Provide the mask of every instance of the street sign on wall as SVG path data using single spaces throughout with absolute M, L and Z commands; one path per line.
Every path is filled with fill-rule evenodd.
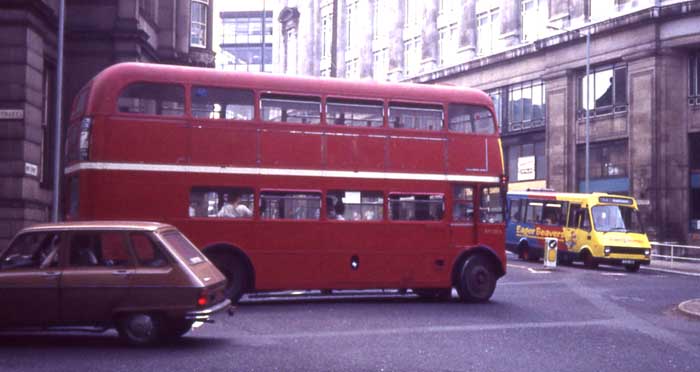
M 20 109 L 0 109 L 0 120 L 20 120 L 24 118 L 24 110 Z

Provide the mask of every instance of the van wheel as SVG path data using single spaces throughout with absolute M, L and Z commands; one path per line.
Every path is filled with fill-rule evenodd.
M 153 344 L 159 340 L 161 336 L 161 324 L 160 318 L 152 314 L 144 313 L 130 313 L 122 316 L 118 321 L 117 327 L 120 337 L 127 341 L 130 344 L 140 346 Z
M 625 267 L 626 271 L 631 272 L 638 272 L 640 268 L 640 263 L 638 262 L 634 262 L 636 263 L 624 265 L 626 266 Z
M 525 261 L 534 261 L 533 255 L 531 253 L 528 245 L 525 244 L 520 247 L 519 253 L 519 257 Z
M 233 303 L 237 303 L 240 298 L 243 294 L 244 289 L 247 288 L 247 271 L 244 265 L 240 259 L 234 256 L 218 254 L 212 254 L 210 259 L 219 270 L 223 273 L 227 280 L 227 284 L 224 293 L 227 298 L 230 298 Z
M 468 258 L 463 264 L 458 278 L 457 289 L 461 300 L 467 302 L 485 302 L 489 300 L 495 290 L 496 282 L 496 275 L 492 266 L 485 256 L 477 254 Z
M 590 269 L 595 269 L 599 266 L 597 262 L 596 263 L 593 256 L 592 255 L 589 251 L 585 251 L 583 254 L 583 263 L 585 268 Z

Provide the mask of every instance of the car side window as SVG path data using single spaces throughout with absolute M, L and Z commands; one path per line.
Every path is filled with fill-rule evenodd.
M 142 233 L 131 233 L 130 238 L 131 244 L 137 259 L 138 266 L 145 267 L 165 267 L 169 265 L 167 257 L 162 251 L 161 248 L 156 245 L 150 237 Z
M 33 233 L 26 233 L 17 238 L 0 259 L 0 270 L 23 269 L 37 269 L 57 266 L 58 262 L 58 258 L 57 253 L 60 242 L 60 234 L 56 232 L 37 232 Z
M 69 265 L 72 267 L 113 267 L 128 266 L 130 254 L 125 243 L 123 233 L 119 232 L 100 232 L 87 231 L 74 234 L 71 238 L 69 250 Z

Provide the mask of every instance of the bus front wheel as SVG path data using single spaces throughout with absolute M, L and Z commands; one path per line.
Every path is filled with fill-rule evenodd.
M 476 254 L 466 259 L 462 266 L 458 279 L 457 287 L 460 298 L 466 302 L 485 302 L 489 300 L 495 290 L 496 282 L 496 276 L 493 267 L 487 258 L 480 254 Z

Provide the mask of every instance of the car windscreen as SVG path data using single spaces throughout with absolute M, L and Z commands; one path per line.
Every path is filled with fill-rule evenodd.
M 175 249 L 176 253 L 190 265 L 195 265 L 206 261 L 201 253 L 194 245 L 179 232 L 173 230 L 162 233 L 161 236 L 168 244 L 170 246 Z
M 592 208 L 593 221 L 596 231 L 605 232 L 618 232 L 643 233 L 644 229 L 638 211 L 631 207 L 615 205 L 599 205 Z

